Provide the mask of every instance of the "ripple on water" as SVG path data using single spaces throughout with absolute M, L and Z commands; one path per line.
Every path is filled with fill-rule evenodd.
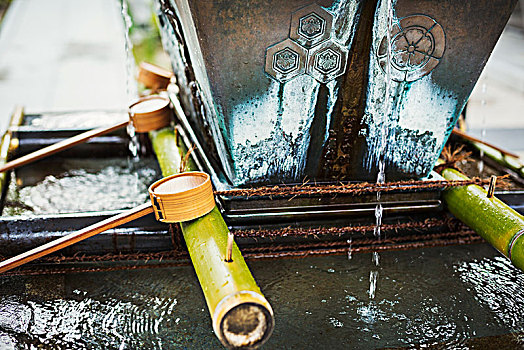
M 496 315 L 496 319 L 499 324 L 509 328 L 516 332 L 520 332 L 524 331 L 523 317 L 524 313 L 524 274 L 512 265 L 510 261 L 504 257 L 500 256 L 496 256 L 463 263 L 457 266 L 456 269 L 460 276 L 461 280 L 471 287 L 472 292 L 475 294 L 475 298 L 480 304 L 485 305 Z
M 134 349 L 143 348 L 151 349 L 172 348 L 204 348 L 209 346 L 218 347 L 218 341 L 214 337 L 210 327 L 211 323 L 197 283 L 190 268 L 157 269 L 153 275 L 150 271 L 125 271 L 114 273 L 91 273 L 68 275 L 63 282 L 68 292 L 63 297 L 44 300 L 33 295 L 24 303 L 16 301 L 13 297 L 0 295 L 0 350 L 16 340 L 23 344 L 39 344 L 44 347 L 75 349 L 108 348 Z M 18 320 L 25 313 L 31 316 L 24 319 L 23 327 Z M 3 332 L 8 326 L 14 331 L 3 337 Z
M 381 253 L 382 261 L 378 269 L 369 263 L 370 254 L 356 254 L 350 262 L 345 256 L 278 260 L 250 262 L 250 267 L 262 290 L 275 310 L 276 328 L 266 347 L 270 349 L 290 348 L 315 349 L 321 344 L 323 348 L 346 349 L 401 347 L 419 348 L 429 346 L 448 348 L 466 348 L 471 338 L 486 337 L 520 330 L 524 326 L 523 307 L 522 274 L 515 270 L 488 245 L 464 246 Z M 55 283 L 60 293 L 46 293 L 46 297 L 39 297 L 40 285 L 49 285 L 47 276 L 0 279 L 0 309 L 0 348 L 16 345 L 40 344 L 44 347 L 75 348 L 220 348 L 219 343 L 212 331 L 210 318 L 193 270 L 189 267 L 144 271 L 120 271 L 108 273 L 87 273 L 66 275 Z M 381 280 L 374 299 L 369 300 L 369 275 L 371 270 L 379 270 Z M 31 284 L 31 294 L 27 288 Z
M 0 329 L 7 332 L 22 333 L 28 330 L 32 315 L 31 308 L 27 305 L 20 302 L 16 296 L 10 296 L 1 301 L 0 307 Z M 14 314 L 17 317 L 13 317 Z
M 65 168 L 71 168 L 61 173 L 46 176 L 43 180 L 33 185 L 12 189 L 8 197 L 8 203 L 19 203 L 6 208 L 5 215 L 28 215 L 51 214 L 129 209 L 148 201 L 147 187 L 160 176 L 154 168 L 144 164 L 145 160 L 138 164 L 131 164 L 125 159 L 97 159 L 97 167 L 89 167 L 91 161 L 66 161 Z

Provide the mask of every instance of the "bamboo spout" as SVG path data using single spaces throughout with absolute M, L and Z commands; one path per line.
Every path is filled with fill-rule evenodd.
M 264 344 L 271 335 L 274 325 L 274 320 L 272 308 L 258 287 L 237 245 L 233 242 L 231 252 L 231 262 L 226 262 L 229 229 L 216 206 L 211 212 L 204 216 L 181 224 L 183 235 L 196 273 L 202 288 L 212 320 L 214 332 L 222 343 L 229 348 L 255 348 Z M 176 135 L 170 127 L 161 130 L 150 132 L 150 137 L 161 168 L 164 176 L 168 176 L 178 172 L 183 157 L 187 150 L 182 145 L 178 146 Z M 197 170 L 193 162 L 189 162 L 187 170 Z
M 470 227 L 500 252 L 511 260 L 514 266 L 524 271 L 524 217 L 495 197 L 488 198 L 486 190 L 476 185 L 469 185 L 467 186 L 450 188 L 444 191 L 443 198 L 447 205 L 448 210 L 456 217 Z M 468 180 L 469 178 L 457 171 L 449 168 L 442 171 L 442 176 L 447 180 Z

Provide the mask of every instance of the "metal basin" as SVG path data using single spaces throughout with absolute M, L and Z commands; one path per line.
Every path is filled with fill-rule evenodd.
M 159 0 L 157 5 L 165 47 L 170 56 L 180 89 L 180 99 L 186 115 L 213 168 L 222 174 L 222 181 L 237 186 L 257 184 L 301 182 L 305 177 L 321 181 L 376 179 L 379 159 L 384 157 L 387 179 L 420 178 L 428 175 L 468 98 L 515 4 L 515 0 L 476 1 L 474 5 L 458 0 L 439 1 L 401 0 L 392 2 L 391 61 L 387 61 L 387 1 L 327 1 L 295 0 L 281 1 L 199 0 Z

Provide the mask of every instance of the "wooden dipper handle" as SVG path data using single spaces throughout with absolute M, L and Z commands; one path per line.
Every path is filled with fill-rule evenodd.
M 461 130 L 454 128 L 452 131 L 452 133 L 464 139 L 469 141 L 481 143 L 498 151 L 504 155 L 513 157 L 518 159 L 519 155 L 503 149 L 497 146 L 487 142 L 479 139 L 463 132 Z
M 41 159 L 49 156 L 84 142 L 91 138 L 105 134 L 128 125 L 129 121 L 125 121 L 108 127 L 103 127 L 91 130 L 77 135 L 31 153 L 9 162 L 0 167 L 0 172 L 4 172 Z
M 107 230 L 124 224 L 153 212 L 152 203 L 147 203 L 127 211 L 94 224 L 87 227 L 33 249 L 1 262 L 0 265 L 0 273 L 2 273 L 29 262 L 69 246 Z
M 216 206 L 209 175 L 201 172 L 186 172 L 161 179 L 150 186 L 149 191 L 152 203 L 147 203 L 82 229 L 6 260 L 0 263 L 0 273 L 4 272 L 69 246 L 100 233 L 154 212 L 157 219 L 166 222 L 177 222 L 190 220 L 205 215 Z M 157 208 L 158 204 L 163 198 L 162 208 Z

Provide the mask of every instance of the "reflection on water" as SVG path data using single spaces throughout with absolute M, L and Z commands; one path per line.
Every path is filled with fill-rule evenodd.
M 58 113 L 46 113 L 36 116 L 30 115 L 23 120 L 26 125 L 32 126 L 40 130 L 90 129 L 95 128 L 112 125 L 125 120 L 129 117 L 126 112 L 89 111 L 84 112 Z
M 20 188 L 12 181 L 3 215 L 30 215 L 68 213 L 125 209 L 132 208 L 148 201 L 147 187 L 160 177 L 154 159 L 143 159 L 138 162 L 129 162 L 124 158 L 92 159 L 68 159 L 57 161 L 57 166 L 51 161 L 41 169 L 43 179 L 32 173 L 32 178 L 26 177 L 22 180 L 30 184 Z
M 276 320 L 275 332 L 265 348 L 319 348 L 350 349 L 431 345 L 436 344 L 457 348 L 467 347 L 472 338 L 494 336 L 523 330 L 524 296 L 524 276 L 486 244 L 383 253 L 379 269 L 380 283 L 373 301 L 368 297 L 369 273 L 377 266 L 369 266 L 369 254 L 356 254 L 349 262 L 346 256 L 256 261 L 250 263 L 252 271 L 275 310 Z M 220 344 L 212 332 L 210 318 L 197 281 L 190 266 L 142 271 L 122 271 L 107 273 L 89 273 L 54 276 L 0 277 L 0 348 L 56 345 L 65 348 L 218 348 Z

